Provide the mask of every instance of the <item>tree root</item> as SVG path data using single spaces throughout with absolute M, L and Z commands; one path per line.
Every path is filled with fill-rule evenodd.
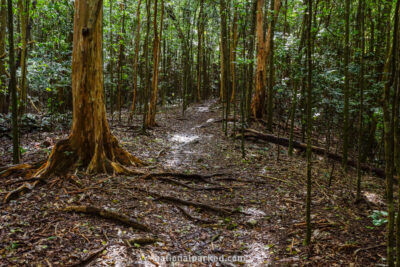
M 68 266 L 75 267 L 81 267 L 85 266 L 91 262 L 103 251 L 107 248 L 107 245 L 100 248 L 90 252 L 89 253 L 87 256 L 82 259 L 77 263 Z
M 17 188 L 7 193 L 8 194 L 4 197 L 3 202 L 5 204 L 17 198 L 21 194 L 26 193 L 34 189 L 39 182 L 43 182 L 45 180 L 41 178 L 35 178 L 31 180 L 36 180 L 32 183 L 25 183 Z
M 37 169 L 39 167 L 43 164 L 44 164 L 45 161 L 40 161 L 38 162 L 33 164 L 29 164 L 23 163 L 25 164 L 20 164 L 12 166 L 4 167 L 0 169 L 0 177 L 3 178 L 8 177 L 14 174 L 23 175 L 31 170 Z
M 126 243 L 130 245 L 137 245 L 135 244 L 142 246 L 153 244 L 161 240 L 151 237 L 140 237 L 142 238 L 137 238 L 133 239 L 125 240 Z
M 183 208 L 177 205 L 176 204 L 176 208 L 180 210 L 186 218 L 187 218 L 193 221 L 198 222 L 204 223 L 207 224 L 212 224 L 216 223 L 215 221 L 207 220 L 206 220 L 199 218 L 193 216 Z
M 163 195 L 153 192 L 149 192 L 143 189 L 142 189 L 135 187 L 137 190 L 145 193 L 151 195 L 155 196 L 158 200 L 169 202 L 175 204 L 179 204 L 183 205 L 196 207 L 226 216 L 236 212 L 235 210 L 232 210 L 225 208 L 215 206 L 211 206 L 206 204 L 195 202 L 185 200 L 181 199 L 171 196 L 167 196 Z
M 223 176 L 227 174 L 219 173 L 210 175 L 190 174 L 183 173 L 165 172 L 161 172 L 159 173 L 151 173 L 147 174 L 142 178 L 147 179 L 148 179 L 152 177 L 173 177 L 180 178 L 193 181 L 201 181 L 204 183 L 208 183 L 213 184 L 213 182 L 208 180 L 208 179 L 219 176 Z
M 151 232 L 150 228 L 149 227 L 145 225 L 140 223 L 134 219 L 131 218 L 124 214 L 117 213 L 106 209 L 94 207 L 92 206 L 69 206 L 65 208 L 64 207 L 63 211 L 68 212 L 76 212 L 96 215 L 100 217 L 117 221 L 133 228 L 147 232 Z
M 197 191 L 201 191 L 205 190 L 214 191 L 212 190 L 219 191 L 228 190 L 228 188 L 223 187 L 219 186 L 209 187 L 196 187 L 180 182 L 176 180 L 165 177 L 152 177 L 161 181 L 162 181 L 177 185 L 186 188 Z

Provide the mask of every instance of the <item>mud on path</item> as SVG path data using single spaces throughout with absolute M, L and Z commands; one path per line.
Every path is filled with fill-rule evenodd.
M 157 115 L 158 127 L 148 130 L 145 135 L 138 134 L 141 117 L 134 117 L 134 128 L 126 124 L 126 118 L 121 122 L 114 121 L 112 129 L 125 148 L 135 155 L 149 162 L 150 166 L 141 170 L 147 172 L 180 172 L 188 177 L 176 177 L 118 176 L 99 175 L 89 176 L 82 172 L 77 172 L 66 177 L 53 177 L 45 184 L 7 204 L 1 204 L 0 217 L 0 265 L 9 266 L 35 265 L 54 266 L 81 264 L 91 266 L 170 266 L 172 262 L 163 262 L 161 257 L 171 260 L 175 255 L 183 258 L 173 266 L 283 266 L 287 265 L 342 266 L 352 264 L 364 266 L 381 261 L 384 247 L 376 246 L 383 242 L 384 227 L 374 227 L 368 217 L 372 209 L 384 209 L 381 197 L 384 188 L 383 183 L 377 186 L 377 178 L 365 177 L 365 195 L 372 200 L 367 204 L 354 206 L 351 199 L 351 180 L 343 178 L 342 174 L 336 170 L 333 186 L 329 190 L 326 186 L 330 165 L 319 158 L 315 158 L 313 205 L 315 211 L 312 216 L 314 223 L 313 246 L 307 248 L 302 245 L 304 235 L 305 161 L 301 155 L 291 158 L 287 157 L 285 148 L 281 148 L 279 161 L 276 160 L 278 151 L 275 145 L 263 143 L 246 143 L 246 159 L 241 158 L 240 142 L 224 135 L 219 120 L 222 111 L 214 100 L 190 106 L 182 118 L 180 107 L 165 108 Z M 88 205 L 105 208 L 137 218 L 139 222 L 148 225 L 152 230 L 148 233 L 130 228 L 116 221 L 85 214 L 67 213 L 60 209 L 68 205 Z M 19 177 L 0 180 L 0 198 L 18 185 Z M 208 255 L 229 258 L 233 261 L 211 260 L 204 259 L 188 263 L 189 257 Z M 26 158 L 43 158 L 45 152 L 37 146 L 27 152 Z M 156 239 L 155 243 L 146 245 L 128 241 L 151 237 Z M 226 213 L 186 203 L 202 204 L 233 212 Z M 37 134 L 32 134 L 28 140 L 40 143 L 44 139 Z M 191 173 L 205 175 L 205 179 L 189 178 Z M 173 197 L 187 202 L 170 201 Z

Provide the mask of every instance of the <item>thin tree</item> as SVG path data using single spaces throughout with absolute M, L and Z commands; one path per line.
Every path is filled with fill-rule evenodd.
M 133 97 L 132 101 L 131 112 L 129 117 L 129 121 L 131 121 L 136 107 L 137 86 L 138 74 L 138 62 L 140 43 L 140 33 L 141 23 L 140 12 L 141 0 L 139 0 L 138 3 L 136 15 L 137 19 L 136 36 L 135 52 L 134 56 L 133 65 L 133 87 L 134 85 L 133 92 Z
M 160 33 L 158 36 L 157 15 L 157 10 L 158 0 L 155 0 L 154 7 L 154 19 L 153 23 L 154 29 L 153 55 L 153 68 L 152 89 L 152 93 L 150 102 L 149 109 L 147 116 L 146 125 L 147 127 L 151 127 L 156 125 L 155 119 L 156 113 L 157 102 L 158 94 L 158 85 L 159 65 L 161 49 L 161 43 L 160 41 L 162 37 L 163 20 L 164 10 L 164 4 L 163 0 L 161 0 Z
M 343 149 L 342 165 L 345 171 L 347 171 L 348 153 L 348 149 L 349 141 L 348 143 L 349 127 L 349 68 L 350 46 L 350 40 L 349 42 L 350 36 L 350 0 L 345 0 L 345 40 L 344 47 L 345 45 L 344 58 L 344 73 L 345 77 L 344 88 L 344 99 L 343 122 L 343 134 L 342 132 L 343 140 L 343 146 L 342 151 Z
M 19 114 L 21 115 L 26 112 L 27 96 L 27 68 L 28 46 L 27 46 L 29 35 L 29 12 L 30 0 L 18 0 L 18 4 L 20 16 L 21 34 L 21 39 L 22 43 L 20 64 L 21 70 L 20 90 L 21 90 L 19 98 L 20 98 Z
M 5 114 L 8 113 L 9 105 L 9 101 L 10 95 L 7 89 L 6 78 L 7 75 L 6 70 L 6 38 L 7 16 L 7 4 L 6 0 L 1 0 L 0 5 L 0 92 L 4 92 L 0 94 L 0 112 Z
M 312 0 L 308 0 L 307 19 L 307 152 L 306 150 L 307 157 L 307 185 L 306 208 L 306 227 L 307 225 L 305 244 L 309 245 L 311 241 L 311 235 L 312 231 L 311 226 L 311 190 L 312 180 L 311 182 L 312 174 L 312 143 L 311 145 L 312 139 L 312 60 L 311 56 L 312 46 L 312 8 Z
M 384 131 L 384 141 L 385 163 L 386 185 L 386 195 L 388 214 L 387 235 L 386 239 L 387 245 L 387 262 L 389 267 L 394 266 L 394 255 L 393 251 L 394 243 L 394 214 L 393 191 L 394 161 L 394 137 L 395 127 L 394 127 L 396 108 L 394 104 L 396 99 L 391 92 L 393 87 L 394 87 L 396 74 L 396 64 L 398 49 L 397 31 L 398 25 L 398 18 L 399 12 L 398 5 L 396 5 L 395 18 L 395 25 L 393 33 L 392 44 L 388 40 L 387 57 L 384 68 L 383 79 L 384 83 L 383 98 L 383 109 Z M 387 37 L 390 41 L 390 31 L 387 31 L 388 36 Z
M 364 77 L 364 58 L 365 48 L 364 25 L 364 16 L 365 0 L 359 0 L 359 22 L 360 56 L 359 60 L 360 66 L 359 85 L 360 101 L 359 114 L 358 137 L 358 151 L 357 174 L 357 188 L 356 199 L 357 201 L 361 199 L 361 178 L 362 172 L 361 173 L 362 150 L 362 140 L 363 120 L 364 98 L 364 88 L 365 84 Z
M 10 71 L 9 92 L 11 93 L 12 109 L 12 126 L 13 148 L 13 163 L 15 164 L 19 163 L 20 156 L 19 145 L 18 117 L 17 91 L 16 86 L 16 68 L 15 63 L 14 40 L 14 34 L 13 15 L 13 11 L 12 0 L 7 0 L 8 10 L 8 31 L 9 37 L 8 41 L 9 47 L 9 67 Z

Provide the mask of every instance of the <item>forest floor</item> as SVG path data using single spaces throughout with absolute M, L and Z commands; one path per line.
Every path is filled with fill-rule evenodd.
M 118 175 L 114 176 L 104 175 L 89 176 L 83 172 L 76 172 L 65 177 L 52 177 L 44 184 L 36 187 L 30 192 L 7 204 L 0 204 L 0 266 L 38 265 L 43 266 L 168 266 L 173 256 L 184 257 L 173 266 L 368 266 L 384 263 L 385 252 L 384 237 L 385 225 L 375 226 L 370 216 L 374 210 L 386 210 L 383 200 L 384 180 L 368 175 L 363 176 L 363 193 L 365 201 L 354 205 L 354 169 L 345 176 L 338 166 L 331 172 L 333 162 L 327 162 L 321 157 L 315 156 L 313 166 L 312 245 L 307 247 L 302 244 L 305 234 L 304 213 L 306 161 L 301 153 L 288 157 L 286 148 L 281 146 L 277 161 L 277 146 L 269 143 L 246 142 L 246 158 L 242 158 L 240 141 L 224 135 L 220 119 L 221 109 L 217 102 L 210 101 L 189 106 L 183 118 L 179 106 L 164 108 L 157 116 L 158 126 L 140 135 L 141 116 L 135 116 L 133 126 L 127 124 L 125 115 L 121 123 L 114 119 L 112 129 L 124 148 L 151 164 L 141 170 L 145 172 L 169 172 L 187 174 L 180 176 Z M 23 162 L 34 162 L 45 158 L 56 141 L 66 137 L 69 129 L 65 127 L 49 133 L 35 131 L 22 136 Z M 71 205 L 87 205 L 108 209 L 131 216 L 150 228 L 150 232 L 135 230 L 117 221 L 88 214 L 64 212 L 62 208 Z M 21 184 L 22 178 L 14 176 L 0 179 L 0 199 Z M 11 164 L 11 140 L 4 135 L 0 140 L 1 165 Z M 225 260 L 186 262 L 188 256 L 225 256 Z M 157 238 L 155 243 L 145 245 L 144 238 Z M 332 185 L 328 188 L 328 179 L 332 172 Z M 254 128 L 262 130 L 262 126 L 254 124 Z M 202 174 L 198 178 L 190 174 Z

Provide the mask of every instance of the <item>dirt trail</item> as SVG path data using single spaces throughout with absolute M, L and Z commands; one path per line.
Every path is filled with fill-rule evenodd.
M 61 178 L 53 177 L 44 185 L 1 207 L 0 212 L 0 266 L 38 264 L 54 266 L 76 264 L 106 245 L 104 251 L 93 256 L 88 266 L 171 266 L 171 261 L 163 262 L 161 257 L 171 260 L 179 256 L 184 257 L 173 266 L 212 266 L 212 261 L 183 262 L 190 256 L 236 257 L 232 262 L 217 260 L 215 266 L 253 266 L 312 265 L 329 266 L 353 263 L 362 264 L 378 261 L 379 249 L 354 253 L 356 249 L 378 244 L 383 240 L 384 226 L 365 231 L 365 225 L 370 225 L 369 211 L 352 205 L 348 182 L 335 179 L 331 191 L 325 187 L 330 166 L 317 159 L 314 166 L 313 217 L 315 230 L 313 234 L 313 247 L 305 248 L 302 244 L 304 233 L 303 215 L 305 191 L 304 178 L 305 162 L 303 157 L 288 158 L 283 149 L 277 162 L 277 146 L 269 144 L 246 143 L 246 159 L 241 159 L 240 142 L 224 135 L 220 123 L 221 110 L 216 100 L 189 106 L 183 118 L 179 107 L 164 108 L 157 116 L 158 127 L 148 130 L 145 135 L 137 135 L 141 122 L 141 116 L 134 117 L 134 127 L 114 121 L 113 131 L 123 146 L 135 155 L 150 162 L 150 166 L 142 171 L 151 172 L 179 172 L 187 175 L 194 174 L 210 175 L 218 173 L 224 174 L 202 180 L 176 177 L 109 176 L 105 175 L 89 176 L 81 172 Z M 110 209 L 136 218 L 151 229 L 151 233 L 144 233 L 125 226 L 115 221 L 88 215 L 64 212 L 59 209 L 68 205 L 91 205 Z M 0 180 L 0 198 L 18 185 L 18 176 L 9 180 Z M 367 192 L 371 196 L 380 196 L 384 186 L 376 188 L 377 181 L 365 176 L 365 188 L 375 187 Z M 182 204 L 190 202 L 237 211 L 228 215 L 196 206 Z M 127 240 L 151 236 L 159 241 L 150 245 L 129 244 Z M 31 149 L 26 158 L 38 157 L 46 152 L 37 147 Z M 43 138 L 40 134 L 31 134 L 30 139 L 39 143 Z M 372 208 L 377 209 L 383 208 L 378 199 Z M 176 203 L 169 201 L 172 197 L 186 202 Z

